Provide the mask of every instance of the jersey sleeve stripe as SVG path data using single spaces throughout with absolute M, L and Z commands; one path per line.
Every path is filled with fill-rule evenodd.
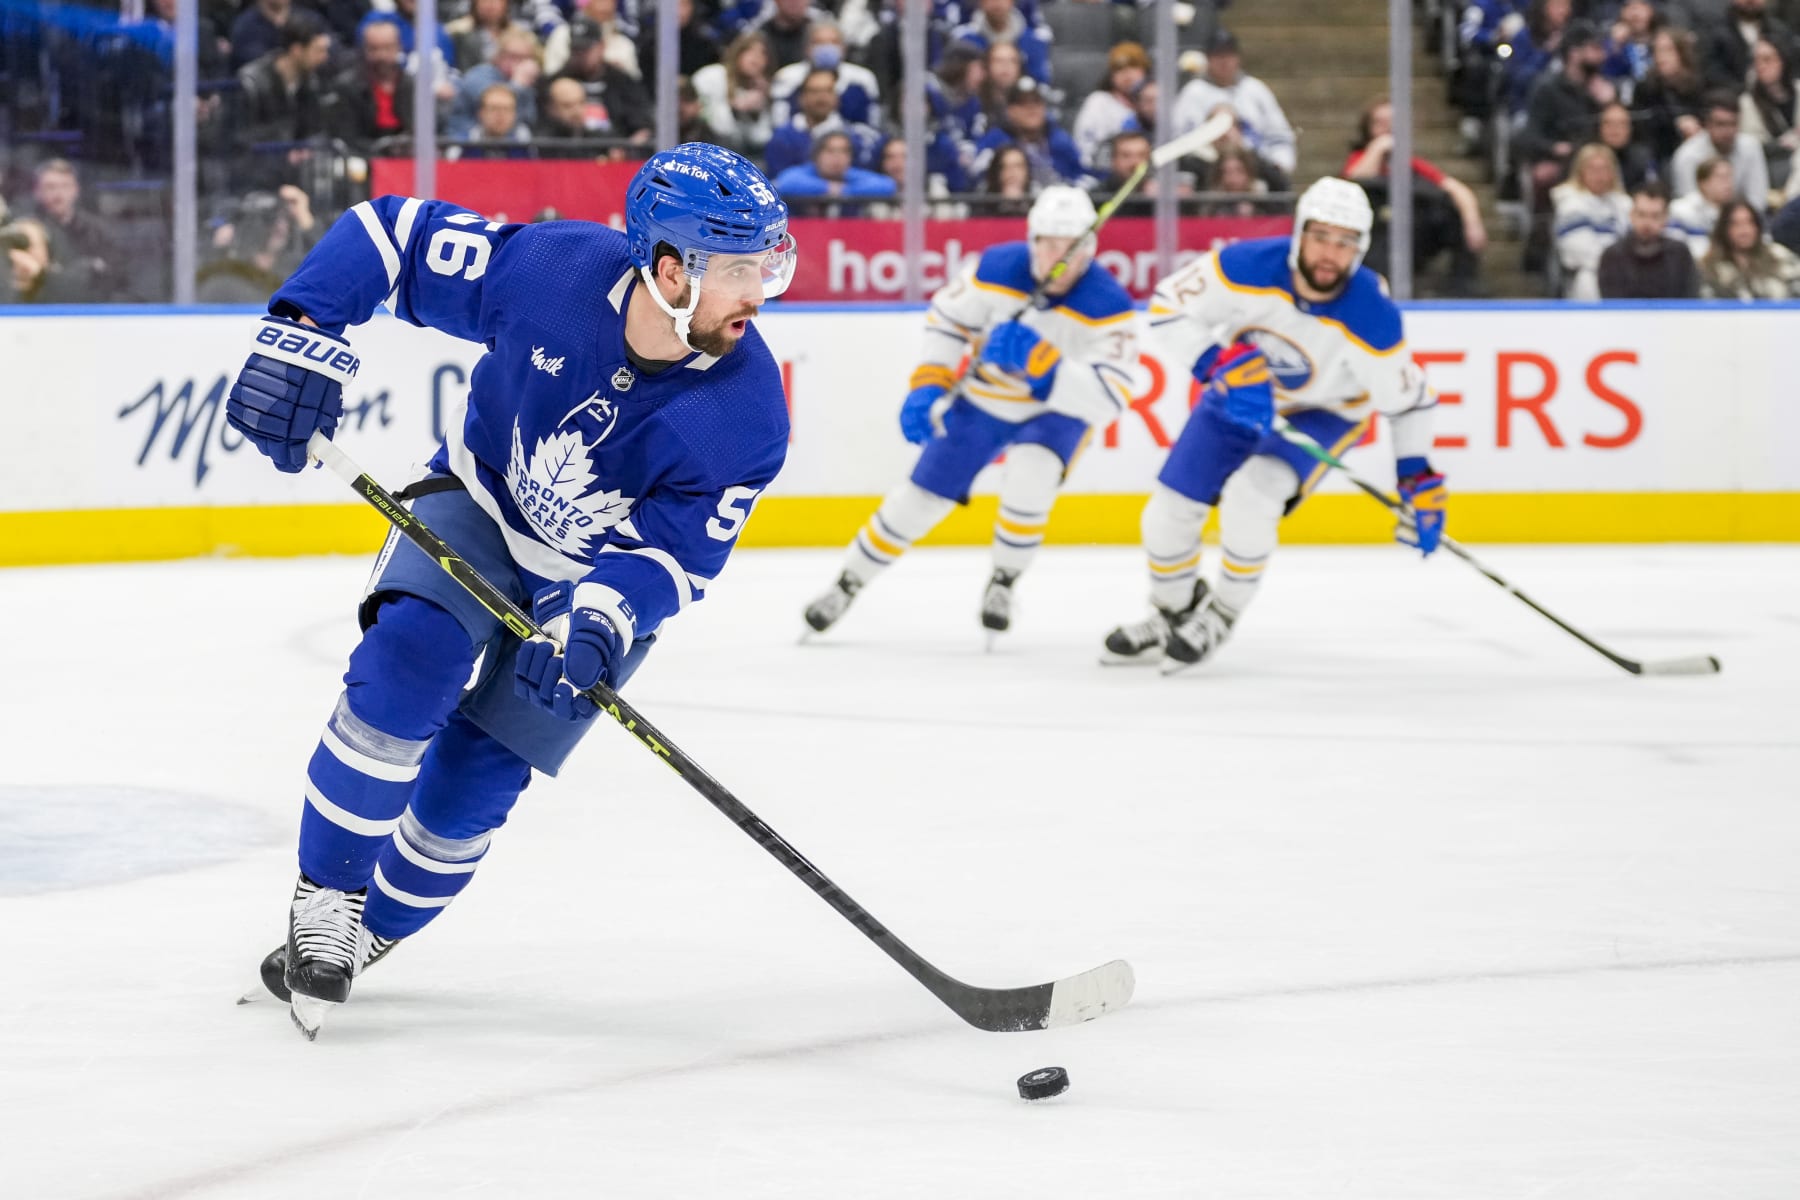
M 414 196 L 405 200 L 396 219 L 395 237 L 401 257 L 409 250 L 410 240 L 415 222 L 423 202 Z
M 353 206 L 352 211 L 363 225 L 382 260 L 390 290 L 394 288 L 398 281 L 401 265 L 400 259 L 393 242 L 371 204 L 364 200 Z

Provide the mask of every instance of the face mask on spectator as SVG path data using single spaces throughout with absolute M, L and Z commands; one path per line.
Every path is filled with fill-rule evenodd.
M 841 64 L 843 55 L 842 47 L 834 43 L 821 43 L 813 47 L 811 54 L 811 62 L 814 67 L 820 69 L 835 69 Z

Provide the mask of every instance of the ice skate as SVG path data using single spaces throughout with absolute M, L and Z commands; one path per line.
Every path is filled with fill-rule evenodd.
M 1009 630 L 1012 616 L 1013 586 L 1018 576 L 1017 572 L 996 569 L 986 586 L 983 597 L 980 616 L 981 623 L 988 632 L 989 649 L 991 649 L 996 635 Z
M 1163 676 L 1173 675 L 1198 665 L 1210 658 L 1229 639 L 1237 614 L 1219 604 L 1215 597 L 1207 596 L 1181 620 L 1171 626 L 1160 667 Z
M 1170 610 L 1157 605 L 1144 620 L 1115 627 L 1105 638 L 1101 660 L 1102 665 L 1152 665 L 1159 661 L 1172 629 L 1197 608 L 1208 594 L 1204 581 L 1197 581 L 1190 605 L 1180 610 Z
M 840 619 L 850 606 L 862 583 L 846 571 L 840 575 L 831 588 L 811 602 L 804 611 L 804 618 L 811 631 L 821 633 L 827 630 Z
M 302 874 L 299 878 L 291 907 L 283 982 L 290 994 L 290 1014 L 295 1024 L 310 1041 L 315 1038 L 330 1008 L 347 1000 L 353 978 L 368 955 L 371 936 L 360 921 L 367 889 L 349 893 L 321 886 Z
M 260 980 L 267 993 L 283 1003 L 290 1003 L 291 995 L 285 980 L 288 950 L 285 943 L 273 949 L 261 962 L 259 969 Z M 389 939 L 368 933 L 365 955 L 353 974 L 358 975 L 383 958 L 402 938 Z M 257 998 L 255 994 L 248 994 L 239 999 L 240 1004 L 252 1002 Z

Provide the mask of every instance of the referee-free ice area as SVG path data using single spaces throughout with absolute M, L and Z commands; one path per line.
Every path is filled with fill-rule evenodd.
M 1123 956 L 1137 968 L 1137 999 L 1103 1020 L 1050 1033 L 985 1034 L 966 1027 L 634 740 L 603 720 L 560 778 L 531 786 L 468 893 L 368 974 L 311 1045 L 273 1002 L 234 1005 L 285 928 L 304 766 L 336 694 L 366 560 L 212 561 L 0 572 L 0 730 L 0 1195 L 48 1198 L 953 1197 L 1786 1200 L 1800 1188 L 1800 548 L 1484 548 L 1484 557 L 1557 612 L 1627 655 L 1718 654 L 1719 677 L 1631 678 L 1447 556 L 1424 564 L 1398 548 L 1284 548 L 1235 639 L 1212 669 L 1175 679 L 1095 663 L 1103 631 L 1142 610 L 1134 550 L 1049 548 L 1020 586 L 1016 631 L 986 654 L 976 615 L 987 562 L 980 550 L 918 550 L 866 593 L 830 636 L 797 646 L 801 606 L 835 575 L 836 552 L 742 552 L 702 604 L 677 619 L 627 694 L 644 714 L 875 915 L 947 972 L 979 985 L 1038 983 Z M 1069 1069 L 1070 1092 L 1027 1106 L 1014 1079 L 1047 1064 Z

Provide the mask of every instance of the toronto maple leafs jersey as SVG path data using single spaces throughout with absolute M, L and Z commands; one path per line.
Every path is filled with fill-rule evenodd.
M 1102 267 L 1091 265 L 1066 294 L 1023 309 L 1037 285 L 1031 273 L 1029 243 L 1013 242 L 993 246 L 931 297 L 920 364 L 910 386 L 937 382 L 948 388 L 956 382 L 955 369 L 966 356 L 977 361 L 987 334 L 994 326 L 1016 318 L 1057 347 L 1062 359 L 1046 401 L 1036 400 L 1024 378 L 974 365 L 961 378 L 962 393 L 978 408 L 1005 421 L 1017 423 L 1054 411 L 1097 425 L 1110 424 L 1129 402 L 1132 370 L 1137 361 L 1138 316 L 1129 293 Z
M 752 504 L 785 462 L 789 420 L 778 367 L 753 325 L 723 359 L 696 353 L 651 374 L 628 357 L 624 339 L 625 313 L 639 280 L 622 233 L 595 223 L 498 224 L 450 203 L 390 196 L 358 204 L 340 218 L 271 301 L 271 312 L 304 314 L 333 333 L 368 319 L 383 302 L 401 319 L 486 345 L 462 406 L 446 416 L 446 437 L 431 466 L 454 474 L 500 528 L 515 562 L 534 576 L 577 583 L 576 605 L 602 610 L 613 620 L 626 648 L 701 595 L 724 564 Z
M 1294 295 L 1287 237 L 1244 240 L 1203 255 L 1159 284 L 1150 305 L 1150 334 L 1174 363 L 1190 367 L 1206 348 L 1243 341 L 1262 349 L 1270 364 L 1278 410 L 1325 409 L 1357 423 L 1376 411 L 1389 417 L 1398 457 L 1427 455 L 1431 447 L 1431 410 L 1436 402 L 1405 346 L 1401 315 L 1375 271 L 1360 266 L 1336 298 L 1315 304 Z

